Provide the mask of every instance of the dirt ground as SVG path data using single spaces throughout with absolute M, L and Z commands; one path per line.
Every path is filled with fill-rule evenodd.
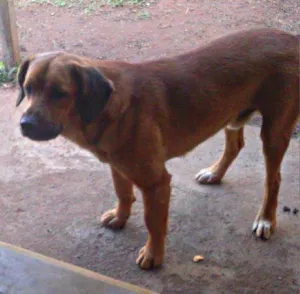
M 23 109 L 14 109 L 16 89 L 2 88 L 0 92 L 0 177 L 0 236 L 1 240 L 87 268 L 118 279 L 149 288 L 161 293 L 300 293 L 300 233 L 299 228 L 300 216 L 282 212 L 282 206 L 299 207 L 299 143 L 294 139 L 283 166 L 283 182 L 279 207 L 279 227 L 273 239 L 268 242 L 260 242 L 251 237 L 250 228 L 261 199 L 264 169 L 258 136 L 258 128 L 248 127 L 248 148 L 241 155 L 227 177 L 224 185 L 217 187 L 199 187 L 192 181 L 193 173 L 216 160 L 222 149 L 222 134 L 207 142 L 183 159 L 174 159 L 168 166 L 173 175 L 173 196 L 170 214 L 170 226 L 165 264 L 162 269 L 152 272 L 140 271 L 134 264 L 136 255 L 146 238 L 146 232 L 142 218 L 142 205 L 140 197 L 135 205 L 132 217 L 124 231 L 115 233 L 100 227 L 99 216 L 114 205 L 115 199 L 108 168 L 83 151 L 61 139 L 51 143 L 39 144 L 21 138 L 18 127 L 18 121 Z M 172 55 L 188 50 L 213 38 L 236 30 L 255 27 L 275 27 L 300 34 L 300 7 L 297 0 L 286 1 L 222 0 L 218 1 L 202 0 L 158 0 L 140 6 L 110 7 L 106 6 L 100 7 L 91 13 L 81 7 L 65 8 L 44 4 L 17 5 L 17 17 L 22 55 L 58 49 L 93 57 L 136 61 Z M 192 264 L 192 256 L 200 253 L 206 257 L 204 263 Z

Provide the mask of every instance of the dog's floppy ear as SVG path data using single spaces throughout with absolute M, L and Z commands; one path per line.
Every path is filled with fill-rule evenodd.
M 16 104 L 17 108 L 20 105 L 23 100 L 25 96 L 24 87 L 23 89 L 23 84 L 25 80 L 26 75 L 30 64 L 31 59 L 29 58 L 25 60 L 24 60 L 21 64 L 18 71 L 17 75 L 17 79 L 20 89 Z
M 93 122 L 104 108 L 110 97 L 112 93 L 113 89 L 112 85 L 96 68 L 92 67 L 88 67 L 77 65 L 72 65 L 72 75 L 77 89 L 75 101 L 75 106 L 81 118 L 84 123 L 89 124 Z

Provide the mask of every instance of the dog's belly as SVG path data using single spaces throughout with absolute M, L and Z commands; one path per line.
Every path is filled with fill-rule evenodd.
M 166 153 L 168 159 L 183 155 L 190 151 L 198 145 L 206 140 L 228 125 L 229 123 L 247 120 L 256 108 L 253 102 L 253 98 L 261 82 L 261 76 L 256 78 L 247 80 L 242 84 L 234 87 L 231 91 L 225 90 L 214 96 L 213 95 L 199 98 L 193 97 L 189 99 L 189 104 L 179 103 L 178 98 L 176 107 L 172 107 L 168 121 L 169 126 L 164 137 L 167 148 Z
M 219 123 L 216 125 L 207 127 L 199 124 L 197 131 L 193 130 L 186 130 L 179 132 L 174 131 L 169 134 L 166 146 L 167 146 L 166 155 L 167 153 L 167 160 L 175 157 L 182 156 L 194 149 L 197 146 L 208 139 L 215 134 L 220 130 L 225 127 L 227 123 Z

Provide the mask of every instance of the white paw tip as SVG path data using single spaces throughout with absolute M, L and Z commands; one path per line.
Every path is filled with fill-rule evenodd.
M 260 238 L 269 239 L 271 236 L 271 228 L 272 226 L 270 221 L 266 220 L 258 220 L 253 223 L 252 231 L 255 232 L 256 236 Z
M 195 179 L 199 181 L 205 177 L 206 180 L 209 180 L 213 175 L 213 173 L 211 171 L 204 169 L 202 170 L 198 173 L 196 174 Z

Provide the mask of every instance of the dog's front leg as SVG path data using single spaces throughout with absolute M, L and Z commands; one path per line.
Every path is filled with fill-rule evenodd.
M 131 211 L 132 204 L 136 199 L 133 193 L 133 186 L 132 182 L 128 179 L 120 172 L 116 168 L 111 167 L 112 176 L 116 192 L 118 199 L 118 203 L 116 208 L 108 211 L 101 216 L 101 222 L 103 225 L 112 229 L 122 229 L 125 225 L 130 215 Z
M 140 250 L 139 255 L 136 262 L 141 268 L 145 269 L 149 269 L 161 265 L 164 255 L 165 239 L 167 230 L 168 220 L 168 215 L 170 196 L 171 190 L 170 185 L 170 181 L 171 177 L 166 171 L 162 181 L 150 188 L 146 188 L 142 189 L 143 194 L 144 208 L 144 212 L 145 222 L 149 233 L 147 242 L 144 247 Z

